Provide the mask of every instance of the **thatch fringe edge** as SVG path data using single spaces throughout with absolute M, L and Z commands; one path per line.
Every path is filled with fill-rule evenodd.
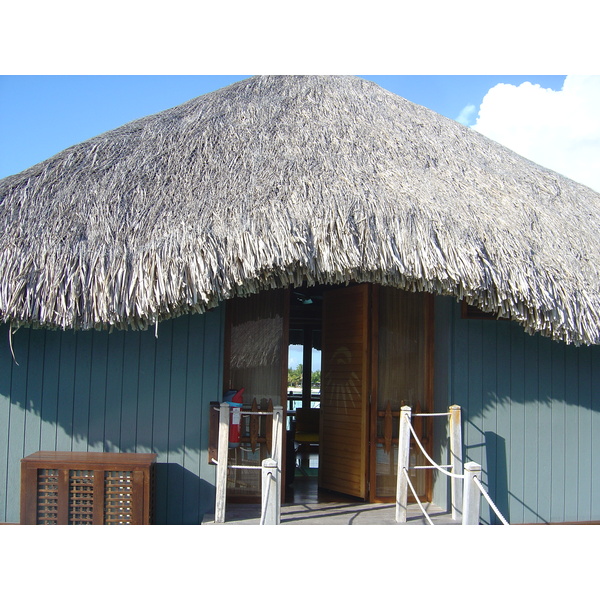
M 237 256 L 228 262 L 223 259 L 223 253 L 208 250 L 206 245 L 194 256 L 195 260 L 182 260 L 189 250 L 178 252 L 173 244 L 147 250 L 139 260 L 125 254 L 99 257 L 90 265 L 77 260 L 81 253 L 59 268 L 62 251 L 33 259 L 31 255 L 23 256 L 20 272 L 8 272 L 0 285 L 0 319 L 14 327 L 29 326 L 62 329 L 146 329 L 165 319 L 191 313 L 204 313 L 230 298 L 247 296 L 269 289 L 320 284 L 348 284 L 352 282 L 370 282 L 414 292 L 426 292 L 455 297 L 481 309 L 516 321 L 529 333 L 535 333 L 576 345 L 600 343 L 600 310 L 589 297 L 572 298 L 554 281 L 537 273 L 536 287 L 500 278 L 486 262 L 462 259 L 470 268 L 465 273 L 423 260 L 418 251 L 410 262 L 396 252 L 386 252 L 380 246 L 379 265 L 369 263 L 356 247 L 354 252 L 340 253 L 339 248 L 346 245 L 340 238 L 316 245 L 320 251 L 293 257 L 279 249 L 280 255 L 277 261 L 264 241 L 253 242 L 257 246 L 251 250 L 247 245 L 248 240 L 240 242 L 242 248 L 229 248 L 226 254 Z M 391 239 L 387 251 L 394 245 Z

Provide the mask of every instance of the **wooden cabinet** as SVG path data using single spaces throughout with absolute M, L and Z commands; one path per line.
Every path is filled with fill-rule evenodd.
M 152 520 L 155 454 L 75 452 L 62 452 L 40 451 L 25 457 L 21 462 L 21 524 L 151 524 Z

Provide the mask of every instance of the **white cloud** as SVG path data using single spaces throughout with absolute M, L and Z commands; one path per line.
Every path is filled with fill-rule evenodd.
M 561 91 L 556 91 L 529 83 L 519 85 L 499 84 L 489 90 L 482 102 L 474 129 L 531 160 L 588 186 L 600 192 L 600 76 L 567 76 Z
M 476 111 L 476 106 L 471 104 L 465 106 L 455 120 L 464 125 L 468 126 L 472 116 Z

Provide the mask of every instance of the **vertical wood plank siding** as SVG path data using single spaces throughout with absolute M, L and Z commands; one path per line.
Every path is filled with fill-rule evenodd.
M 214 468 L 207 464 L 208 404 L 221 398 L 222 390 L 224 308 L 220 307 L 204 315 L 183 316 L 160 324 L 156 339 L 154 329 L 143 332 L 59 332 L 22 328 L 13 335 L 13 345 L 17 366 L 12 358 L 8 341 L 8 326 L 0 325 L 0 522 L 19 522 L 20 458 L 38 450 L 125 452 L 154 452 L 158 454 L 156 481 L 156 523 L 195 524 L 214 506 Z
M 524 333 L 518 325 L 505 321 L 461 319 L 460 305 L 450 298 L 436 298 L 435 396 L 436 410 L 441 411 L 453 403 L 462 406 L 464 459 L 482 464 L 483 482 L 500 511 L 512 523 L 538 523 L 592 521 L 600 520 L 600 354 L 600 347 L 575 347 Z M 434 502 L 445 502 L 448 492 L 448 482 L 444 475 L 435 475 Z M 447 446 L 444 441 L 445 427 L 436 428 L 440 460 L 447 460 Z M 497 519 L 483 500 L 481 514 L 484 523 L 496 523 Z

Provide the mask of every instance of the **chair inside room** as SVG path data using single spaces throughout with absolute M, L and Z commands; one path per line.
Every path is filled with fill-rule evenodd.
M 297 453 L 303 453 L 318 452 L 319 442 L 319 421 L 320 417 L 318 408 L 297 408 L 295 418 L 295 441 L 297 445 Z

